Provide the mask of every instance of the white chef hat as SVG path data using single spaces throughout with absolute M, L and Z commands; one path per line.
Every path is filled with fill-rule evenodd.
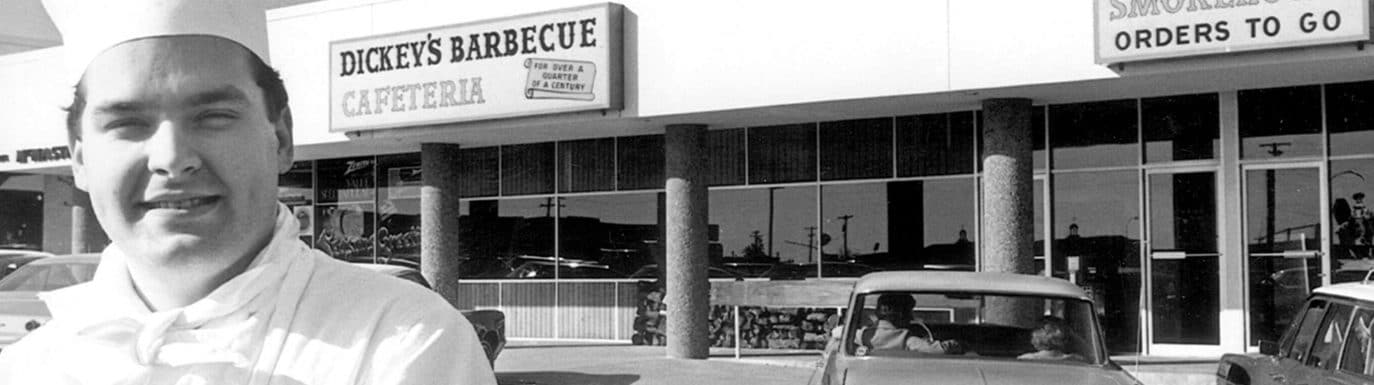
M 254 53 L 265 63 L 269 63 L 265 9 L 261 0 L 43 0 L 44 5 L 62 35 L 64 46 L 64 71 L 62 80 L 68 85 L 76 85 L 92 60 L 107 49 L 125 42 L 149 37 L 187 35 L 205 35 L 221 37 L 236 42 Z

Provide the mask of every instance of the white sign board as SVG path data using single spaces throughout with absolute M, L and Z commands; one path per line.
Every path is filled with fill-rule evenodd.
M 330 132 L 369 130 L 591 110 L 617 109 L 621 107 L 621 5 L 608 3 L 507 18 L 334 42 L 330 46 Z
M 1100 64 L 1294 47 L 1370 40 L 1369 0 L 1095 0 L 1095 42 L 1096 62 Z

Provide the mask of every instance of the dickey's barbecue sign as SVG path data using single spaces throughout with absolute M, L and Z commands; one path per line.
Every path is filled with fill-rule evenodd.
M 1096 63 L 1103 64 L 1224 53 L 1362 41 L 1370 40 L 1369 0 L 1093 0 L 1095 4 L 1095 41 Z
M 621 108 L 621 5 L 608 3 L 507 18 L 334 42 L 330 46 L 330 131 L 343 132 L 593 110 Z

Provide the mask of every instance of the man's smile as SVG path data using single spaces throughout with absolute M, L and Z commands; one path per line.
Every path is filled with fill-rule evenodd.
M 170 210 L 180 210 L 187 211 L 211 205 L 219 201 L 221 197 L 215 196 L 168 196 L 164 197 L 160 197 L 137 203 L 138 207 L 145 210 L 153 210 L 157 209 Z

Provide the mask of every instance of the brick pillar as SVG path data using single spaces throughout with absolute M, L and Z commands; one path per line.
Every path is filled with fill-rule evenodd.
M 984 100 L 982 133 L 984 152 L 982 156 L 983 176 L 981 250 L 981 271 L 1034 274 L 1033 194 L 1032 155 L 1033 137 L 1031 125 L 1032 108 L 1030 99 L 1010 98 Z M 1034 310 L 1036 303 L 1020 303 L 1026 301 L 1010 301 L 1006 303 L 989 303 L 989 319 L 994 323 L 1031 326 L 1039 319 L 1041 313 Z
M 459 221 L 460 206 L 458 189 L 460 169 L 458 145 L 442 143 L 421 143 L 421 169 L 423 181 L 421 192 L 421 272 L 439 294 L 456 306 L 459 302 Z
M 666 262 L 667 347 L 668 356 L 672 358 L 705 359 L 709 354 L 709 316 L 710 312 L 708 270 L 708 195 L 704 172 L 706 158 L 704 148 L 707 129 L 705 125 L 684 124 L 667 126 L 665 142 L 666 242 Z
M 109 240 L 100 225 L 91 206 L 88 194 L 78 189 L 73 188 L 72 200 L 71 253 L 83 253 L 100 252 L 109 244 Z

